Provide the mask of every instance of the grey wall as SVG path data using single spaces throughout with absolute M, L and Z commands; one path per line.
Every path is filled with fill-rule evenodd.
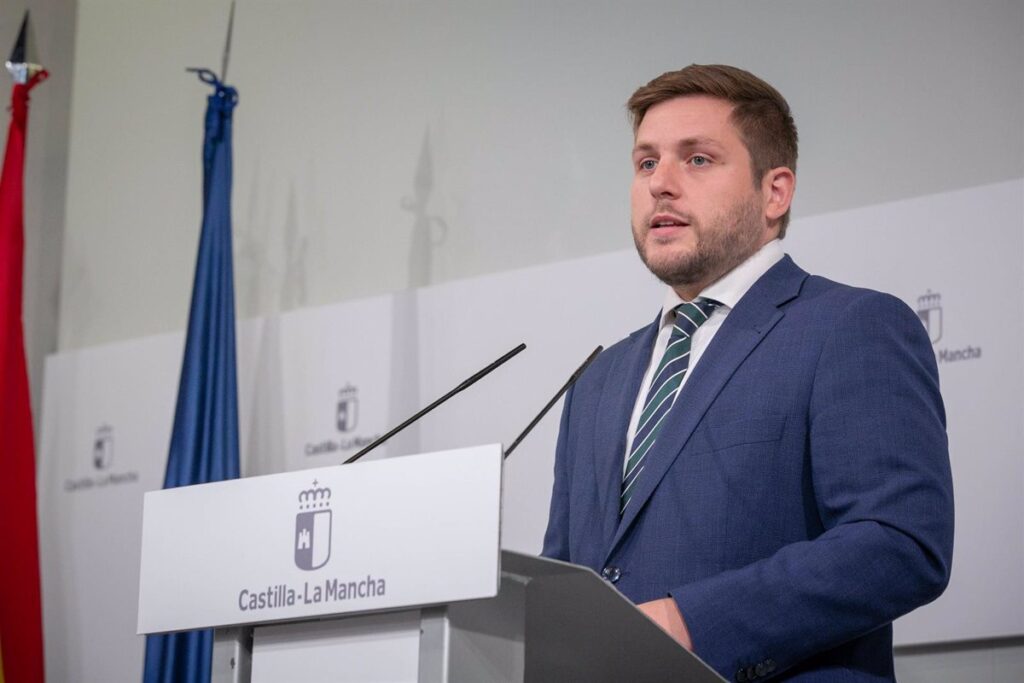
M 627 201 L 629 135 L 622 104 L 636 86 L 663 71 L 692 62 L 727 62 L 750 68 L 780 87 L 794 108 L 803 143 L 795 215 L 807 215 L 1024 176 L 1024 39 L 1024 10 L 1019 2 L 702 3 L 688 2 L 601 3 L 563 0 L 554 3 L 246 1 L 238 8 L 230 78 L 242 94 L 236 117 L 236 231 L 239 314 L 245 316 L 302 305 L 325 303 L 421 284 L 629 247 Z M 184 327 L 199 217 L 199 136 L 206 89 L 183 72 L 185 65 L 219 65 L 227 3 L 87 0 L 80 3 L 60 317 L 60 348 L 69 349 Z
M 238 6 L 230 80 L 242 93 L 236 116 L 236 282 L 239 315 L 250 316 L 628 247 L 628 131 L 622 105 L 635 86 L 667 69 L 693 62 L 728 62 L 754 70 L 785 92 L 796 114 L 802 146 L 795 214 L 805 216 L 1024 176 L 1024 4 L 1010 0 L 972 3 L 941 1 L 832 3 L 558 2 L 554 3 L 243 1 Z M 34 93 L 28 162 L 26 329 L 35 388 L 43 354 L 183 328 L 186 316 L 199 221 L 201 116 L 207 90 L 182 70 L 186 65 L 218 66 L 228 3 L 80 0 L 76 28 L 73 2 L 52 0 L 37 7 L 39 51 L 55 76 Z M 908 651 L 897 658 L 901 680 L 984 681 L 1023 677 L 1024 644 L 1014 640 Z M 0 35 L 14 37 L 21 10 L 0 12 Z M 985 225 L 983 216 L 964 228 L 965 239 Z

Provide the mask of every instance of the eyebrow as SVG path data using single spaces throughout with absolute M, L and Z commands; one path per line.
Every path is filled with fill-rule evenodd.
M 676 149 L 690 149 L 698 147 L 714 147 L 718 149 L 724 149 L 722 145 L 712 138 L 704 136 L 694 136 L 679 140 L 675 144 Z M 649 152 L 656 151 L 656 146 L 650 143 L 639 143 L 634 146 L 633 150 L 633 154 L 640 152 Z

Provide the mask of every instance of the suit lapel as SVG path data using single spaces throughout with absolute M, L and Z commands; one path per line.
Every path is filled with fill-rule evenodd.
M 607 544 L 611 539 L 619 522 L 618 514 L 624 456 L 626 448 L 626 434 L 633 409 L 659 328 L 660 314 L 653 324 L 633 334 L 627 341 L 629 346 L 617 357 L 608 373 L 602 390 L 597 417 L 595 445 L 595 462 L 600 508 L 603 512 L 602 523 L 602 538 Z
M 645 461 L 644 469 L 608 548 L 608 557 L 613 552 L 668 470 L 679 456 L 709 407 L 736 370 L 785 314 L 778 307 L 795 297 L 807 275 L 787 256 L 760 278 L 728 315 L 688 379 Z

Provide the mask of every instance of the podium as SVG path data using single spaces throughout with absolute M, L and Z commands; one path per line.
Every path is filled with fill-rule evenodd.
M 562 562 L 500 550 L 501 446 L 493 445 L 148 492 L 144 504 L 138 632 L 144 634 L 214 627 L 213 680 L 235 683 L 293 681 L 455 683 L 489 681 L 681 681 L 701 683 L 725 680 L 668 636 L 592 570 Z

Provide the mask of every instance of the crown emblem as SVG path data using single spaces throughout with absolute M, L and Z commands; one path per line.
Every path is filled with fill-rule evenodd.
M 331 490 L 329 487 L 318 487 L 318 482 L 314 480 L 312 487 L 301 491 L 298 495 L 299 510 L 304 510 L 324 508 L 330 506 Z
M 925 294 L 918 297 L 918 310 L 928 310 L 942 307 L 941 306 L 941 294 L 937 293 L 932 293 L 929 289 Z

